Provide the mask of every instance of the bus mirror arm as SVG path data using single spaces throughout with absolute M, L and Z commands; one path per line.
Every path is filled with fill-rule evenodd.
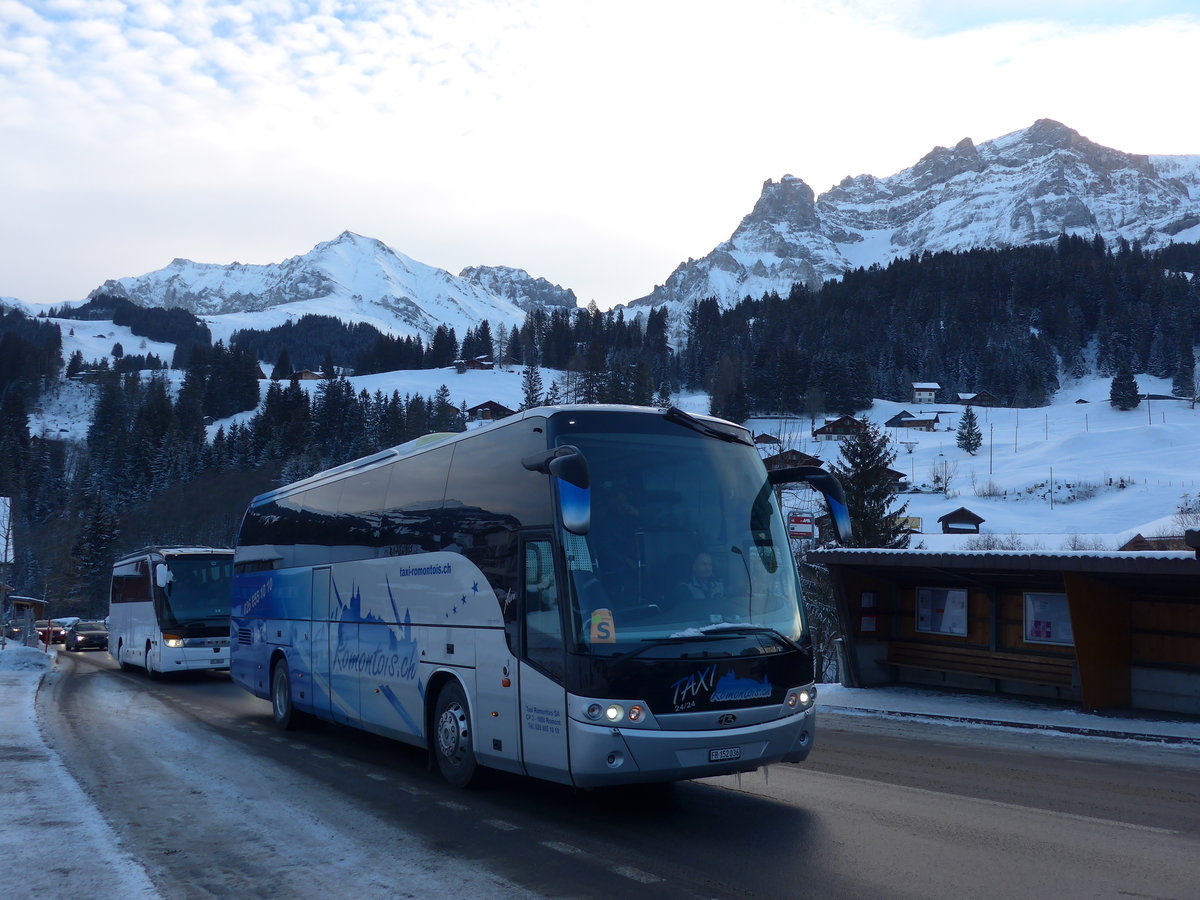
M 589 473 L 586 459 L 576 446 L 564 445 L 547 451 L 528 456 L 522 459 L 522 464 L 525 469 L 552 475 L 581 489 L 586 489 L 590 486 Z
M 852 533 L 845 493 L 841 484 L 833 474 L 816 466 L 797 466 L 768 472 L 768 482 L 773 486 L 797 483 L 806 483 L 823 495 L 826 501 L 839 543 L 848 545 L 852 540 Z

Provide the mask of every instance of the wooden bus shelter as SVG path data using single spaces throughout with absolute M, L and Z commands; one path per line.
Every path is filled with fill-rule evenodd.
M 808 559 L 830 571 L 845 643 L 844 683 L 853 687 L 896 683 L 971 689 L 1078 701 L 1087 710 L 1130 708 L 1200 715 L 1200 551 L 1107 552 L 1099 551 L 940 551 L 861 549 L 814 550 Z M 1189 531 L 1189 546 L 1200 544 L 1200 534 Z

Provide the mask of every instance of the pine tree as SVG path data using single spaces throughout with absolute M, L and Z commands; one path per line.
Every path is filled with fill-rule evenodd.
M 888 471 L 896 455 L 885 432 L 875 422 L 867 421 L 865 428 L 859 433 L 843 439 L 840 448 L 840 460 L 829 467 L 840 480 L 845 491 L 854 534 L 850 546 L 865 547 L 902 548 L 908 545 L 908 535 L 899 521 L 907 513 L 907 503 L 891 508 L 897 493 L 897 481 Z
M 1194 375 L 1196 362 L 1190 338 L 1181 339 L 1178 350 L 1175 369 L 1172 381 L 1172 391 L 1175 396 L 1191 398 L 1196 395 L 1196 384 Z
M 451 396 L 447 385 L 443 384 L 438 387 L 430 404 L 430 429 L 435 432 L 443 433 L 455 431 L 458 413 L 451 402 Z
M 737 357 L 731 354 L 724 354 L 721 358 L 711 385 L 710 402 L 710 414 L 735 422 L 743 422 L 749 415 L 741 366 Z
M 111 503 L 101 491 L 90 491 L 85 499 L 79 513 L 82 525 L 71 551 L 77 583 L 96 596 L 102 596 L 111 572 L 111 565 L 119 533 L 119 520 Z
M 287 349 L 285 346 L 281 350 L 270 376 L 272 381 L 290 378 L 293 373 L 293 369 Z
M 75 350 L 72 354 L 68 362 L 65 375 L 69 379 L 73 378 L 81 373 L 84 367 L 84 359 L 80 350 Z
M 1124 411 L 1133 409 L 1140 405 L 1139 389 L 1136 380 L 1127 368 L 1122 368 L 1112 380 L 1110 390 L 1110 403 L 1114 408 Z
M 542 404 L 543 384 L 540 370 L 536 364 L 526 365 L 522 375 L 522 384 L 523 398 L 520 410 L 527 410 Z
M 979 449 L 982 443 L 982 435 L 979 428 L 976 415 L 971 407 L 967 406 L 963 412 L 957 432 L 956 445 L 972 456 Z

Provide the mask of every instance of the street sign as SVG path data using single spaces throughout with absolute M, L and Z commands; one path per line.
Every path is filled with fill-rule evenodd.
M 812 515 L 792 513 L 788 517 L 788 523 L 789 537 L 794 538 L 812 538 L 814 534 L 814 521 Z

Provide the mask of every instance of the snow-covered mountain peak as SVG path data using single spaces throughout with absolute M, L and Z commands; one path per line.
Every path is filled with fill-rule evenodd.
M 272 264 L 205 264 L 177 258 L 164 268 L 144 275 L 107 281 L 89 295 L 116 294 L 144 306 L 181 307 L 206 318 L 219 336 L 239 327 L 269 327 L 306 314 L 329 315 L 349 321 L 364 321 L 392 334 L 430 337 L 441 323 L 462 333 L 485 320 L 507 327 L 523 323 L 525 312 L 514 300 L 471 279 L 428 266 L 390 248 L 382 241 L 346 230 L 332 240 L 318 243 L 310 252 Z M 522 273 L 531 284 L 537 281 Z
M 631 306 L 670 304 L 683 307 L 700 298 L 715 297 L 725 304 L 774 291 L 785 295 L 796 282 L 814 288 L 852 268 L 880 264 L 914 253 L 1048 242 L 1065 233 L 1100 235 L 1108 242 L 1140 240 L 1147 248 L 1175 241 L 1200 240 L 1200 156 L 1151 156 L 1128 153 L 1099 145 L 1059 122 L 1044 117 L 1026 128 L 977 145 L 968 136 L 950 148 L 937 146 L 910 167 L 886 178 L 865 174 L 847 178 L 817 198 L 802 180 L 792 175 L 765 182 L 758 201 L 730 238 L 701 259 L 686 261 L 648 295 L 632 302 Z

